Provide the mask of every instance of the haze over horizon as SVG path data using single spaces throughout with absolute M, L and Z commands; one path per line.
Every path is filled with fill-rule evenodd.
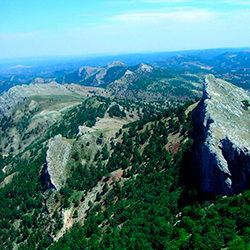
M 226 47 L 250 47 L 250 1 L 238 0 L 200 1 L 192 0 L 143 0 L 119 1 L 99 0 L 88 2 L 77 0 L 69 1 L 65 0 L 59 1 L 36 1 L 24 0 L 21 4 L 16 0 L 9 1 L 3 0 L 0 5 L 0 59 L 9 58 L 39 56 L 76 55 L 125 53 L 135 53 L 203 49 Z

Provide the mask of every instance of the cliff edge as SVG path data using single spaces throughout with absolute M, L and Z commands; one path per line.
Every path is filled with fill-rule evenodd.
M 208 75 L 205 80 L 202 100 L 200 102 L 200 115 L 202 126 L 202 134 L 196 156 L 201 173 L 201 186 L 204 191 L 212 193 L 216 195 L 219 194 L 231 195 L 242 191 L 247 188 L 250 188 L 250 114 L 249 110 L 250 96 L 247 92 L 240 88 L 235 86 L 230 83 L 220 79 L 216 79 L 213 75 Z

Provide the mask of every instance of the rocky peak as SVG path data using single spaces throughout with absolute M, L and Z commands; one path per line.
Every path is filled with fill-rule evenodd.
M 109 68 L 114 67 L 123 66 L 121 67 L 126 67 L 127 65 L 121 61 L 119 60 L 117 61 L 115 61 L 111 63 L 109 63 L 107 67 Z
M 203 132 L 203 139 L 200 143 L 197 152 L 199 164 L 202 176 L 202 181 L 201 185 L 204 190 L 216 194 L 232 194 L 240 192 L 249 186 L 250 180 L 250 114 L 246 103 L 250 100 L 250 96 L 247 92 L 240 88 L 235 86 L 230 83 L 220 79 L 216 79 L 213 75 L 207 75 L 205 81 L 204 86 L 203 97 L 200 103 L 201 117 Z
M 140 67 L 136 70 L 136 72 L 141 74 L 147 72 L 151 72 L 153 70 L 153 66 L 152 68 L 151 66 L 144 63 L 142 63 L 138 66 Z

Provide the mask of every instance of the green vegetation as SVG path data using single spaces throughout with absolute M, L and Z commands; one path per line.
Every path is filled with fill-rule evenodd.
M 110 117 L 113 117 L 114 116 L 122 118 L 126 116 L 125 112 L 120 110 L 120 107 L 117 105 L 115 105 L 111 107 L 110 108 L 108 111 Z
M 146 78 L 148 77 L 142 76 L 141 77 L 134 81 L 133 84 L 132 84 L 128 86 L 128 90 L 134 90 L 132 91 L 138 90 L 136 91 L 141 90 L 145 90 L 143 91 L 147 90 L 147 87 L 151 84 L 153 84 L 153 80 Z
M 249 101 L 247 100 L 243 100 L 242 102 L 245 108 L 248 108 L 250 105 Z
M 106 183 L 103 189 L 103 202 L 95 205 L 89 211 L 83 227 L 77 224 L 49 249 L 63 249 L 69 248 L 79 249 L 83 247 L 87 249 L 139 249 L 143 248 L 150 249 L 218 249 L 222 248 L 235 249 L 248 249 L 250 240 L 249 227 L 250 192 L 246 191 L 241 195 L 233 197 L 218 197 L 212 200 L 198 202 L 197 192 L 194 188 L 189 189 L 180 183 L 180 168 L 188 168 L 189 163 L 184 160 L 184 155 L 191 152 L 192 140 L 187 140 L 173 156 L 164 147 L 168 141 L 167 139 L 170 132 L 164 116 L 157 120 L 154 116 L 153 121 L 147 122 L 141 126 L 138 121 L 127 125 L 128 133 L 123 131 L 121 143 L 117 142 L 107 165 L 107 171 L 111 172 L 121 167 L 124 171 L 124 181 L 116 181 L 111 190 Z M 185 109 L 191 102 L 174 110 L 178 120 L 184 125 L 188 122 L 186 133 L 191 127 L 190 116 L 185 117 Z M 180 198 L 183 194 L 187 194 L 184 208 Z M 147 145 L 141 155 L 139 151 L 140 145 Z M 149 122 L 151 128 L 148 130 Z
M 58 134 L 60 134 L 65 137 L 68 138 L 75 138 L 78 132 L 78 126 L 84 125 L 84 124 L 89 127 L 91 127 L 95 125 L 97 116 L 98 117 L 103 118 L 104 114 L 106 111 L 111 102 L 111 100 L 100 97 L 94 97 L 96 98 L 91 98 L 84 101 L 82 104 L 75 107 L 69 111 L 64 114 L 62 119 L 59 124 L 55 124 L 51 129 L 50 133 L 50 137 L 52 137 Z
M 117 80 L 122 77 L 125 73 L 127 69 L 126 67 L 122 66 L 114 66 L 116 67 L 112 67 L 108 69 L 103 79 L 104 84 L 101 84 L 100 87 L 105 87 L 110 83 L 115 81 L 116 80 Z
M 43 218 L 43 215 L 46 211 L 43 195 L 44 190 L 40 173 L 43 167 L 46 151 L 46 147 L 41 151 L 38 146 L 34 149 L 37 155 L 32 161 L 22 160 L 16 158 L 13 162 L 16 171 L 20 172 L 12 178 L 12 182 L 0 189 L 0 197 L 1 201 L 0 214 L 0 249 L 13 249 L 13 242 L 20 243 L 26 243 L 21 245 L 20 249 L 29 249 L 34 248 L 36 243 L 38 249 L 44 249 L 52 243 L 51 237 L 43 229 L 49 225 L 49 221 Z M 51 225 L 51 230 L 58 230 Z
M 240 195 L 232 197 L 216 197 L 200 199 L 201 192 L 197 186 L 189 184 L 197 177 L 189 173 L 191 179 L 187 181 L 185 173 L 192 170 L 189 156 L 192 152 L 193 140 L 190 135 L 193 130 L 192 113 L 185 114 L 187 109 L 194 102 L 190 101 L 175 108 L 166 109 L 152 105 L 121 100 L 98 97 L 94 97 L 86 100 L 81 104 L 64 113 L 62 119 L 45 128 L 45 132 L 21 153 L 0 158 L 0 168 L 7 166 L 9 170 L 5 173 L 1 170 L 0 181 L 12 173 L 16 173 L 11 182 L 0 188 L 0 249 L 12 249 L 17 245 L 18 249 L 174 249 L 246 249 L 250 247 L 250 191 L 245 191 Z M 73 145 L 68 165 L 69 171 L 66 182 L 59 192 L 52 189 L 46 170 L 45 160 L 48 140 L 60 133 Z M 132 111 L 141 118 L 116 130 L 113 138 L 106 137 L 105 131 L 98 131 L 93 135 L 94 141 L 81 141 L 81 136 L 77 135 L 79 125 L 93 126 L 98 117 L 103 117 L 107 109 L 110 116 L 114 118 L 124 118 L 126 113 Z M 63 225 L 62 214 L 66 211 L 72 211 L 73 227 L 69 230 L 55 243 L 54 239 Z M 16 126 L 12 116 L 1 118 L 2 136 L 9 125 Z M 86 215 L 82 215 L 81 205 L 86 201 Z M 95 190 L 94 200 L 89 199 L 90 193 Z M 48 206 L 49 199 L 54 200 L 54 205 Z M 121 172 L 121 176 L 116 177 L 115 172 Z M 173 141 L 173 137 L 177 138 L 178 143 Z M 170 144 L 176 149 L 170 150 Z M 29 123 L 30 117 L 25 122 Z M 99 185 L 100 189 L 94 189 Z

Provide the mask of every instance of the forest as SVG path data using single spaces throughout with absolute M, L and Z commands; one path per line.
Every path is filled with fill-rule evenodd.
M 191 100 L 182 105 L 167 109 L 137 102 L 118 100 L 112 106 L 110 98 L 95 97 L 88 99 L 64 114 L 63 119 L 50 126 L 42 136 L 25 150 L 29 157 L 22 154 L 0 159 L 1 170 L 7 165 L 12 165 L 10 173 L 12 181 L 0 188 L 0 249 L 7 249 L 40 249 L 177 249 L 246 249 L 250 247 L 250 190 L 231 197 L 221 196 L 215 197 L 203 193 L 197 184 L 197 176 L 192 176 L 193 171 L 190 158 L 193 148 L 193 126 L 192 111 L 186 113 L 189 107 L 196 104 Z M 95 125 L 97 117 L 103 117 L 107 109 L 109 117 L 123 120 L 128 110 L 136 110 L 140 116 L 139 120 L 126 124 L 116 132 L 116 136 L 108 144 L 104 134 L 100 133 L 95 142 L 98 148 L 92 162 L 83 166 L 81 159 L 84 152 L 89 147 L 89 143 L 71 153 L 70 173 L 64 186 L 58 192 L 52 189 L 46 171 L 46 141 L 58 134 L 62 134 L 67 140 L 73 140 L 73 145 L 78 142 L 79 138 L 77 127 L 85 123 L 88 128 Z M 95 202 L 89 202 L 87 211 L 83 221 L 77 221 L 80 212 L 80 206 L 100 180 L 103 184 L 101 191 L 96 194 Z M 55 237 L 63 226 L 62 212 L 73 207 L 73 226 L 61 237 L 56 242 Z M 55 200 L 59 204 L 50 214 L 46 206 L 48 198 L 51 194 L 55 195 Z M 175 134 L 182 140 L 175 149 L 168 146 L 169 141 Z M 116 171 L 121 171 L 122 175 L 119 179 L 111 176 Z M 3 131 L 7 118 L 3 118 L 1 122 Z M 2 172 L 1 180 L 6 178 Z

